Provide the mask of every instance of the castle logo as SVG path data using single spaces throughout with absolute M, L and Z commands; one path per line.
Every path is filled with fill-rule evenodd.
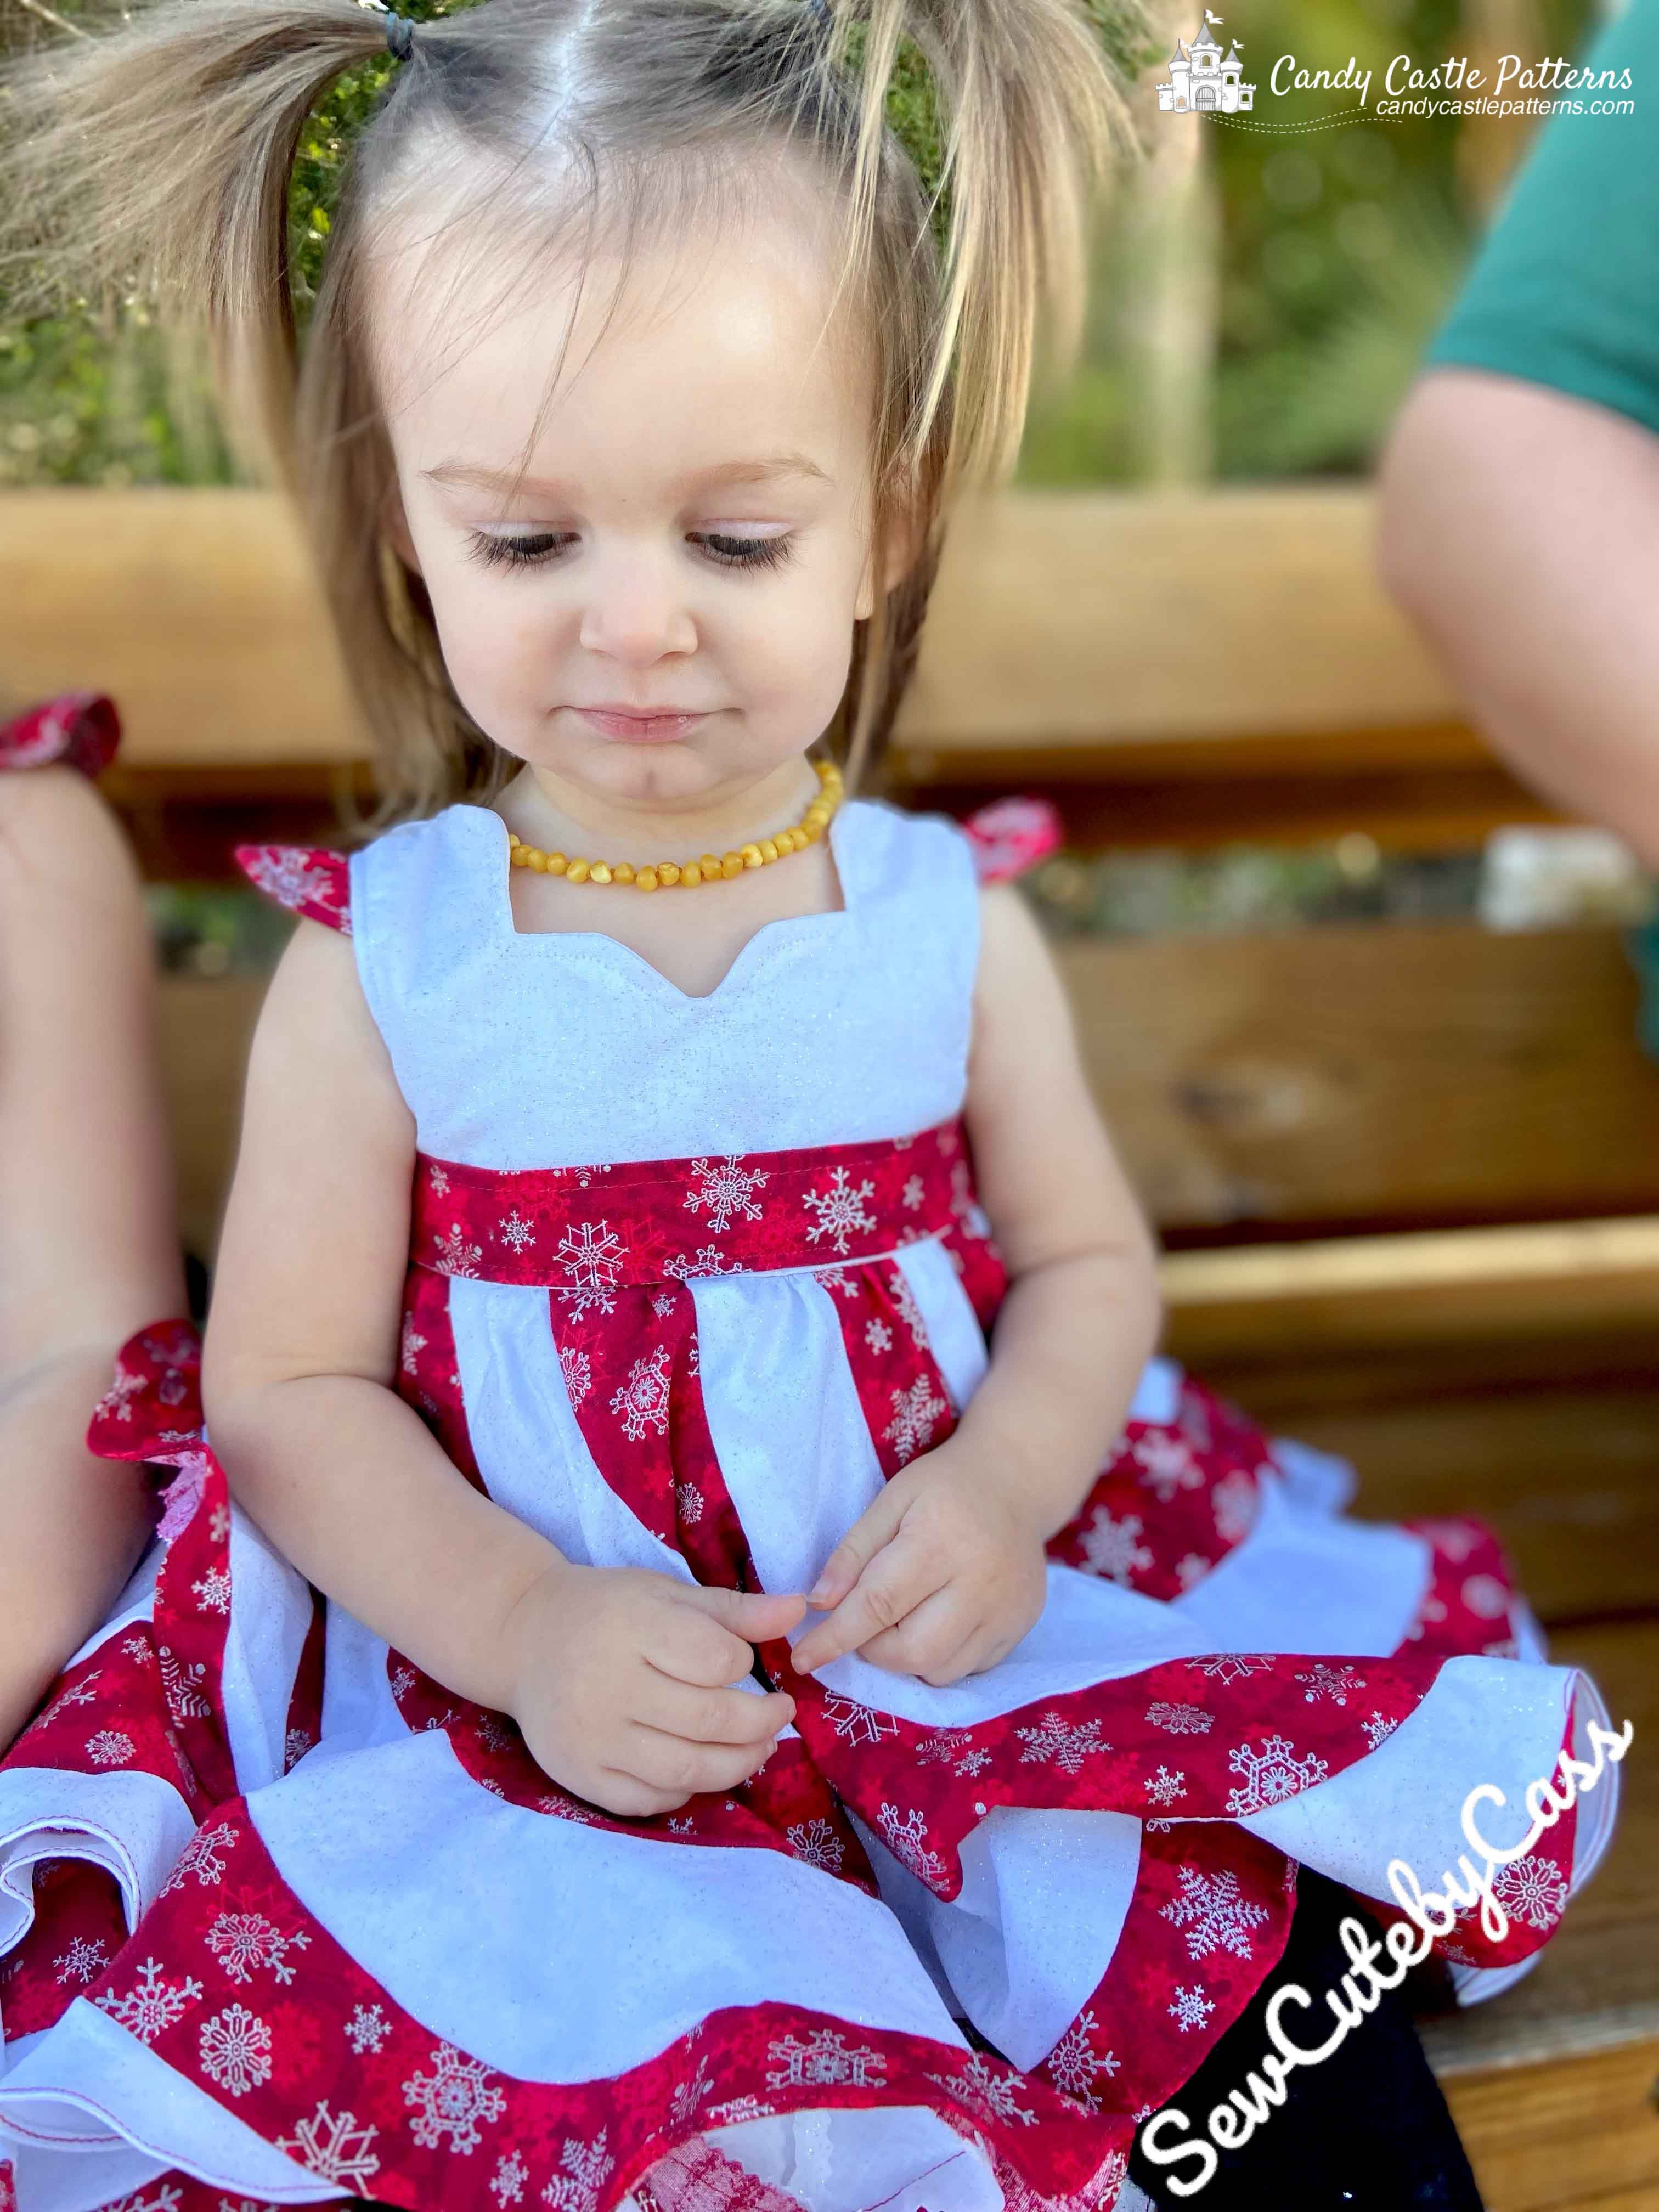
M 1224 58 L 1211 28 L 1223 20 L 1206 8 L 1200 33 L 1190 43 L 1180 40 L 1170 64 L 1170 79 L 1157 87 L 1160 112 L 1207 111 L 1229 114 L 1253 110 L 1255 85 L 1241 82 L 1243 67 L 1237 40 L 1231 45 Z

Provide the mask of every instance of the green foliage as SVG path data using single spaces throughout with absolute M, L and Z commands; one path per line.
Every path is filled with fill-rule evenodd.
M 1213 124 L 1207 140 L 1223 227 L 1212 398 L 1218 472 L 1232 478 L 1364 470 L 1461 276 L 1475 228 L 1458 176 L 1458 124 L 1451 118 L 1371 118 L 1289 137 Z M 163 338 L 138 303 L 116 299 L 82 303 L 50 320 L 8 325 L 0 300 L 0 484 L 221 482 L 232 468 L 197 368 Z M 1035 407 L 1021 465 L 1027 482 L 1122 482 L 1133 471 L 1133 393 L 1121 317 L 1133 285 L 1121 223 L 1103 234 L 1085 355 L 1072 386 Z M 1379 72 L 1395 52 L 1431 58 L 1468 46 L 1469 0 L 1254 0 L 1241 31 L 1249 66 L 1262 79 L 1282 52 L 1316 66 L 1340 66 L 1352 52 Z M 291 185 L 289 240 L 300 312 L 313 296 L 349 150 L 395 66 L 388 56 L 336 81 L 304 132 Z M 921 55 L 904 46 L 887 94 L 887 114 L 933 193 L 939 191 L 942 148 L 938 112 Z M 1129 0 L 1085 0 L 1141 113 L 1169 55 L 1146 44 Z M 1545 52 L 1581 49 L 1591 24 L 1591 0 L 1539 0 Z M 0 43 L 51 35 L 14 0 L 0 0 Z M 1351 94 L 1303 95 L 1297 117 L 1334 112 Z M 446 11 L 445 0 L 403 0 L 403 11 L 422 21 Z M 74 18 L 94 0 L 53 0 L 57 12 Z M 862 45 L 855 27 L 848 60 L 856 67 Z

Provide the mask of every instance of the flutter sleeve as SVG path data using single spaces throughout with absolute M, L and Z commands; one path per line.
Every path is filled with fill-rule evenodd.
M 112 699 L 92 691 L 66 694 L 35 706 L 19 717 L 0 724 L 0 770 L 35 769 L 61 761 L 90 776 L 96 776 L 114 758 L 120 739 L 120 720 Z
M 1048 801 L 1030 797 L 1010 797 L 984 806 L 965 819 L 962 825 L 973 847 L 977 874 L 981 884 L 1007 881 L 1024 873 L 1055 851 L 1062 841 L 1060 815 Z
M 325 849 L 283 846 L 244 846 L 235 848 L 236 862 L 256 888 L 288 909 L 348 935 L 351 934 L 349 869 L 348 856 Z

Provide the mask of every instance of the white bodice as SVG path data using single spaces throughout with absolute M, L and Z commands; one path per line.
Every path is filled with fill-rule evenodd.
M 351 860 L 351 913 L 361 981 L 426 1154 L 502 1170 L 820 1146 L 908 1134 L 953 1116 L 963 1104 L 979 931 L 977 878 L 970 841 L 950 821 L 856 800 L 841 809 L 828 834 L 845 902 L 841 911 L 775 921 L 759 929 L 712 994 L 689 997 L 630 948 L 600 932 L 521 933 L 514 927 L 506 827 L 491 810 L 467 804 L 390 831 Z

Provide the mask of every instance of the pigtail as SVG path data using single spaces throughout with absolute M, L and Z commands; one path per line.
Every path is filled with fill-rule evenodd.
M 264 456 L 291 479 L 296 340 L 287 246 L 288 182 L 301 131 L 315 101 L 340 73 L 384 50 L 383 20 L 346 0 L 192 0 L 192 5 L 146 8 L 112 27 L 69 39 L 6 67 L 0 104 L 0 271 L 15 308 L 39 311 L 67 295 L 143 288 L 167 319 L 207 331 L 214 345 L 231 434 L 243 450 Z
M 898 340 L 905 373 L 879 379 L 890 419 L 878 428 L 878 448 L 890 455 L 889 483 L 878 488 L 876 559 L 884 569 L 896 540 L 907 549 L 903 579 L 878 605 L 860 641 L 842 732 L 852 779 L 866 774 L 886 740 L 913 669 L 949 518 L 963 495 L 1006 476 L 1018 453 L 1040 345 L 1057 372 L 1073 360 L 1083 322 L 1091 217 L 1115 160 L 1133 145 L 1125 89 L 1089 0 L 834 0 L 831 64 L 858 50 L 856 149 L 849 184 L 848 264 L 872 273 L 889 263 L 882 291 L 898 297 L 915 288 L 894 283 L 892 243 L 883 243 L 883 207 L 892 207 L 887 93 L 907 44 L 923 60 L 936 113 L 939 164 L 927 240 L 912 237 L 912 256 L 930 247 L 938 202 L 946 210 L 929 328 L 911 330 Z
M 937 331 L 927 375 L 907 428 L 905 459 L 918 465 L 949 388 L 953 387 L 947 467 L 939 489 L 947 504 L 959 488 L 996 479 L 1014 464 L 1023 429 L 1037 343 L 1046 330 L 1058 367 L 1072 359 L 1079 336 L 1086 287 L 1086 242 L 1093 204 L 1129 131 L 1124 92 L 1086 0 L 838 0 L 838 28 L 864 15 L 858 155 L 853 185 L 854 237 L 868 236 L 878 184 L 887 90 L 906 40 L 923 57 L 936 103 L 941 142 L 939 189 L 949 205 Z

